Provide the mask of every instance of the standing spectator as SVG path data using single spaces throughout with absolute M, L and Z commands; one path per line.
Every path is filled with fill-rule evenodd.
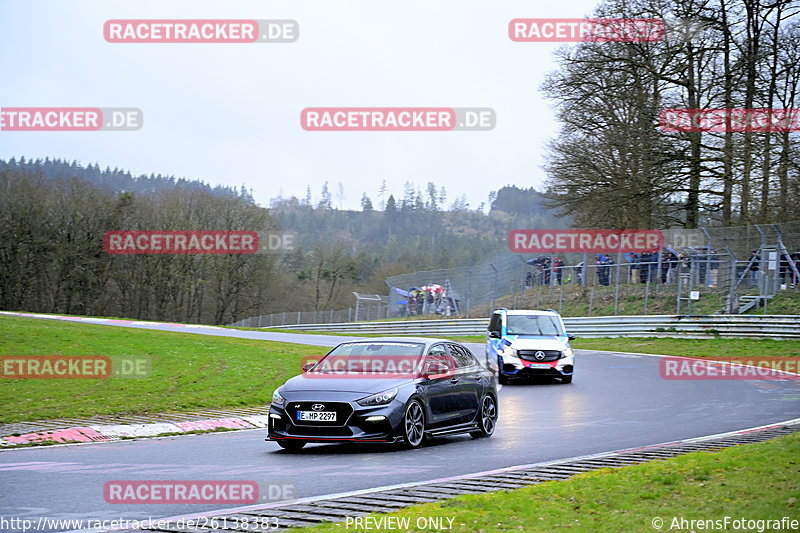
M 583 286 L 585 284 L 583 271 L 584 263 L 583 261 L 580 261 L 574 268 L 579 286 Z
M 690 255 L 686 253 L 678 253 L 678 265 L 680 273 L 687 274 L 691 272 L 692 266 L 692 259 Z
M 550 257 L 545 257 L 542 265 L 544 280 L 544 285 L 550 285 L 551 281 L 551 265 L 552 261 Z
M 630 252 L 624 255 L 626 261 L 630 263 L 628 275 L 628 282 L 631 283 L 635 282 L 636 276 L 633 271 L 638 269 L 640 281 L 641 279 L 641 270 L 642 268 L 640 263 L 642 260 L 643 255 L 634 252 Z
M 653 282 L 657 282 L 659 277 L 659 251 L 656 249 L 651 252 L 652 261 L 649 266 L 649 280 Z
M 605 270 L 603 266 L 604 264 L 604 258 L 603 254 L 598 254 L 595 259 L 596 269 L 598 281 L 598 285 L 605 285 Z
M 553 270 L 556 279 L 556 283 L 560 285 L 562 284 L 563 262 L 559 257 L 553 257 Z
M 610 257 L 604 254 L 598 254 L 596 258 L 598 281 L 599 285 L 604 286 L 610 286 L 610 267 L 609 265 Z
M 608 271 L 608 275 L 609 285 L 616 271 L 618 277 L 619 273 L 618 275 L 618 269 L 616 270 L 612 270 L 611 266 L 615 265 L 615 261 L 613 259 L 609 254 L 605 254 L 605 260 L 607 267 Z
M 699 285 L 712 287 L 715 286 L 715 276 L 713 271 L 718 269 L 719 263 L 716 257 L 716 252 L 713 248 L 706 246 L 698 247 L 692 259 L 697 264 L 698 280 Z
M 749 263 L 750 286 L 753 287 L 757 286 L 760 274 L 760 262 L 761 260 L 760 255 L 760 249 L 756 249 L 752 251 Z
M 672 272 L 677 263 L 677 257 L 673 252 L 667 249 L 663 249 L 661 256 L 661 280 L 662 284 L 665 284 L 672 279 Z
M 643 253 L 639 256 L 639 279 L 640 283 L 644 284 L 648 282 L 650 278 L 649 274 L 651 269 L 651 264 L 654 260 L 653 253 L 648 251 Z
M 529 270 L 526 274 L 525 278 L 525 282 L 524 282 L 526 287 L 531 287 L 533 283 L 533 273 Z

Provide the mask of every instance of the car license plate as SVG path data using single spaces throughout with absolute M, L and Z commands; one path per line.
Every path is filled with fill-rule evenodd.
M 297 421 L 315 421 L 336 422 L 336 412 L 324 411 L 297 411 Z
M 545 369 L 550 368 L 550 365 L 549 364 L 541 363 L 532 363 L 530 366 L 530 368 L 539 369 Z

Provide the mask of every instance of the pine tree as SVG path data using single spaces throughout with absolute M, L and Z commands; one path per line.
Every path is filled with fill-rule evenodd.
M 381 210 L 385 210 L 386 206 L 386 202 L 385 197 L 387 190 L 386 180 L 384 179 L 378 191 L 378 195 L 380 200 L 380 204 Z
M 438 210 L 438 195 L 436 187 L 433 182 L 428 182 L 427 187 L 427 197 L 428 195 L 427 204 L 427 208 L 433 211 Z
M 390 195 L 386 203 L 385 210 L 387 214 L 391 213 L 393 214 L 397 212 L 396 202 L 393 195 L 390 194 Z
M 373 210 L 373 206 L 371 201 L 369 197 L 364 192 L 362 196 L 361 203 L 362 211 L 367 212 L 371 211 Z
M 341 210 L 343 206 L 342 206 L 345 196 L 344 187 L 342 182 L 340 181 L 338 184 L 337 194 L 337 198 L 338 208 Z
M 318 208 L 323 209 L 328 209 L 328 210 L 332 209 L 332 196 L 329 190 L 327 180 L 323 185 L 321 193 L 321 198 L 318 204 Z

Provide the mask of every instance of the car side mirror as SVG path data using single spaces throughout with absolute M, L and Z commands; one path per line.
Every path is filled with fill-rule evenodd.
M 501 338 L 501 335 L 499 331 L 490 331 L 489 333 L 489 337 L 492 338 Z
M 568 335 L 568 340 L 570 340 L 571 341 L 576 339 L 577 337 L 574 335 Z
M 316 362 L 308 362 L 304 364 L 303 364 L 301 368 L 303 373 L 305 373 L 311 370 L 318 363 Z
M 426 364 L 423 374 L 424 377 L 429 378 L 432 376 L 447 374 L 450 370 L 450 366 L 445 363 L 440 361 L 433 361 Z

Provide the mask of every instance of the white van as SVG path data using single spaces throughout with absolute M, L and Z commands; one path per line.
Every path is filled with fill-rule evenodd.
M 567 334 L 561 316 L 553 310 L 510 310 L 498 307 L 492 314 L 487 333 L 486 344 L 487 367 L 497 369 L 499 383 L 506 384 L 512 378 L 540 376 L 550 376 L 560 379 L 561 383 L 567 384 L 572 382 L 574 371 L 574 353 L 568 342 L 576 337 Z

